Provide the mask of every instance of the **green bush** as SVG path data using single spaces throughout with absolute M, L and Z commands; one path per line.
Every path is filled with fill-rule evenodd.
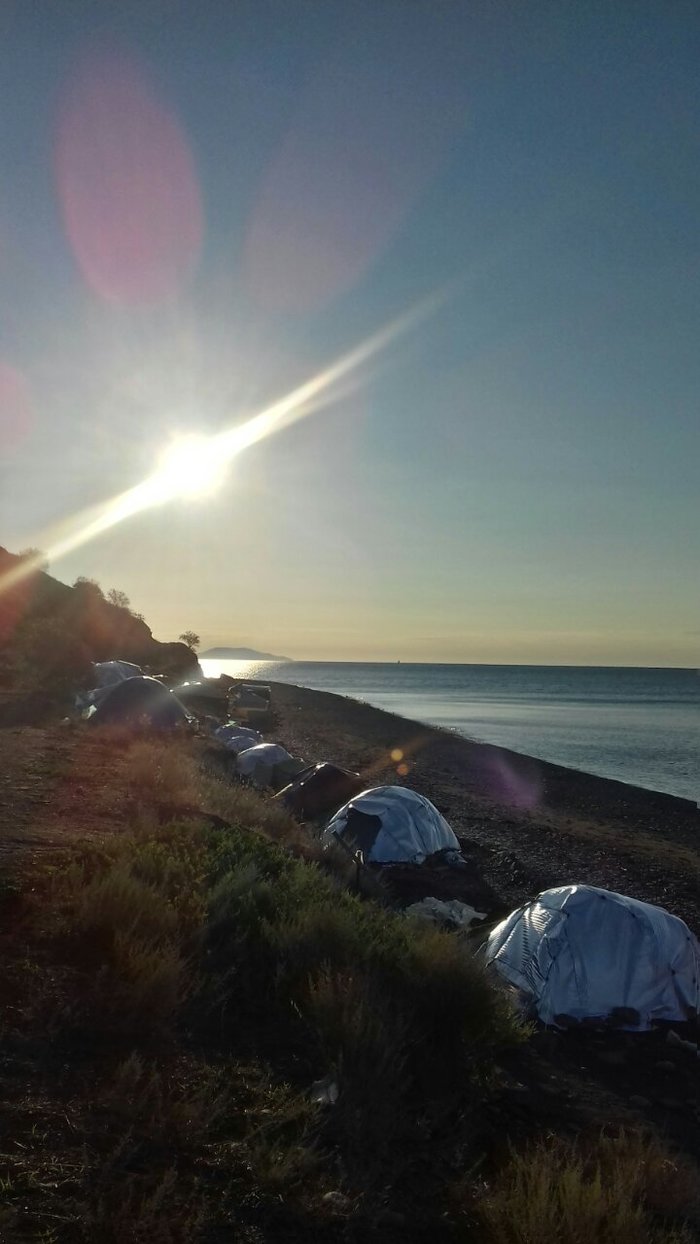
M 285 1051 L 296 1051 L 297 1066 L 305 1065 L 307 1078 L 329 1074 L 337 1081 L 341 1095 L 328 1127 L 357 1177 L 372 1180 L 380 1154 L 397 1179 L 413 1148 L 407 1143 L 419 1119 L 425 1144 L 449 1114 L 465 1118 L 484 1096 L 484 1071 L 491 1066 L 495 1049 L 521 1040 L 522 1033 L 514 1017 L 462 943 L 449 934 L 426 929 L 344 892 L 317 868 L 292 859 L 266 840 L 234 830 L 224 832 L 214 848 L 214 879 L 205 938 L 207 985 L 198 1005 L 200 1016 L 215 1012 L 230 1040 L 241 1041 L 263 1021 Z

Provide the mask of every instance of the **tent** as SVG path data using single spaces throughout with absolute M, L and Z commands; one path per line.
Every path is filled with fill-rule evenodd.
M 108 661 L 95 663 L 93 667 L 95 679 L 94 687 L 103 688 L 115 685 L 129 678 L 142 676 L 143 672 L 140 666 L 133 663 L 121 660 L 112 660 Z
M 208 713 L 220 716 L 227 713 L 229 690 L 215 679 L 186 682 L 174 689 L 175 693 L 180 701 L 193 712 L 204 714 Z
M 238 753 L 257 745 L 263 741 L 260 733 L 252 729 L 234 724 L 227 724 L 220 727 L 214 731 L 214 737 L 229 750 Z
M 647 1031 L 656 1020 L 684 1021 L 697 1015 L 700 945 L 683 921 L 661 908 L 613 892 L 586 885 L 571 885 L 547 890 L 513 913 L 494 929 L 485 946 L 486 961 L 507 982 L 519 992 L 528 1009 L 545 1023 L 565 1028 L 573 1021 L 608 1021 L 629 1030 Z
M 335 814 L 323 832 L 322 840 L 328 846 L 337 838 L 353 852 L 361 850 L 367 863 L 423 863 L 429 856 L 442 852 L 459 857 L 459 843 L 449 824 L 426 797 L 401 786 L 386 786 L 367 790 L 354 797 Z
M 362 790 L 364 784 L 358 774 L 344 769 L 332 763 L 322 762 L 311 766 L 297 775 L 292 782 L 277 793 L 274 798 L 281 802 L 294 815 L 303 820 L 309 820 L 334 813 L 340 805 Z
M 146 725 L 159 729 L 168 729 L 188 723 L 190 719 L 185 709 L 175 695 L 157 679 L 144 676 L 129 678 L 115 685 L 97 706 L 89 721 L 96 725 Z
M 85 691 L 80 691 L 76 694 L 75 701 L 76 708 L 84 710 L 90 706 L 99 704 L 109 693 L 114 686 L 129 678 L 142 676 L 143 672 L 139 666 L 130 662 L 119 660 L 104 661 L 92 664 L 92 687 Z
M 285 748 L 279 744 L 261 743 L 239 753 L 236 764 L 239 775 L 249 780 L 258 787 L 273 786 L 276 790 L 287 784 L 292 776 L 306 767 L 305 762 L 291 756 Z

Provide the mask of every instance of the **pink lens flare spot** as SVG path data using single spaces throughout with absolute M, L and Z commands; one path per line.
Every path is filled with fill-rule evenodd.
M 385 75 L 328 65 L 309 85 L 287 132 L 263 176 L 245 240 L 244 273 L 249 291 L 265 311 L 287 314 L 315 312 L 355 286 L 392 241 L 409 211 L 442 165 L 453 140 L 464 124 L 463 85 L 456 89 L 448 71 L 443 82 L 436 70 L 428 76 L 424 66 L 401 62 L 403 75 L 394 63 L 390 89 Z
M 528 763 L 522 762 L 517 767 L 502 754 L 494 751 L 489 756 L 486 766 L 487 786 L 489 795 L 504 804 L 524 810 L 532 810 L 538 806 L 542 793 L 542 780 L 536 762 Z
M 156 97 L 140 67 L 127 56 L 100 52 L 84 59 L 68 83 L 59 110 L 55 149 L 55 168 L 57 188 L 67 236 L 83 276 L 90 287 L 106 301 L 118 304 L 144 304 L 161 302 L 175 296 L 196 263 L 203 237 L 203 210 L 198 179 L 188 141 L 176 118 Z
M 5 455 L 17 449 L 31 432 L 33 421 L 33 413 L 30 389 L 26 378 L 17 368 L 0 358 L 0 455 Z

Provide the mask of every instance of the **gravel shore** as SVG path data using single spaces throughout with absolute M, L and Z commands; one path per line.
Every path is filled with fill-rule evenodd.
M 685 800 L 565 768 L 465 738 L 384 711 L 344 696 L 277 683 L 272 685 L 277 722 L 275 735 L 293 752 L 310 760 L 331 760 L 358 771 L 370 786 L 399 781 L 428 796 L 448 819 L 463 844 L 464 850 L 507 909 L 545 887 L 579 881 L 612 889 L 664 906 L 686 920 L 696 932 L 700 931 L 700 813 L 697 806 Z

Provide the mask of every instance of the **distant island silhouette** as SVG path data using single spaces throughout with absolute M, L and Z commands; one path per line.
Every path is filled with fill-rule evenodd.
M 264 652 L 245 647 L 214 647 L 198 654 L 200 659 L 223 660 L 265 660 L 279 662 L 290 662 L 291 658 Z

